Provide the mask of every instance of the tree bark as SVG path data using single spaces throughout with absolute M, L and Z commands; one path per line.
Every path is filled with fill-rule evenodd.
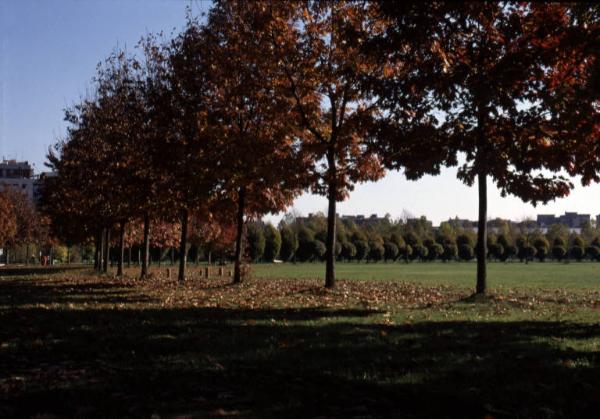
M 187 209 L 182 210 L 181 223 L 181 228 L 180 251 L 179 268 L 178 281 L 183 282 L 186 278 L 187 247 L 187 243 L 188 223 L 189 213 Z M 173 255 L 173 248 L 172 253 Z
M 119 239 L 119 250 L 118 261 L 117 276 L 122 279 L 123 276 L 124 259 L 125 247 L 125 226 L 126 224 L 123 220 L 120 224 Z
M 105 273 L 109 272 L 108 271 L 108 265 L 110 257 L 110 228 L 106 228 L 105 230 L 104 249 L 104 258 L 102 270 Z
M 242 259 L 244 219 L 245 205 L 246 192 L 244 187 L 241 187 L 238 192 L 238 208 L 236 220 L 237 224 L 236 238 L 235 245 L 234 268 L 234 274 L 233 283 L 240 283 L 242 280 L 241 269 Z
M 337 170 L 334 151 L 330 150 L 327 155 L 328 163 L 328 174 L 329 178 L 328 189 L 328 210 L 327 229 L 326 252 L 326 265 L 325 288 L 333 288 L 335 285 L 335 253 L 336 231 L 336 213 L 337 191 Z
M 487 281 L 486 266 L 487 244 L 487 181 L 485 173 L 478 173 L 479 205 L 478 231 L 477 246 L 477 275 L 476 294 L 483 295 L 486 293 L 487 286 L 486 279 Z
M 94 269 L 99 272 L 100 272 L 102 268 L 103 250 L 103 239 L 104 233 L 103 229 L 99 229 L 99 230 L 96 237 L 96 243 L 95 256 Z
M 150 225 L 150 219 L 148 214 L 145 214 L 144 219 L 143 245 L 143 255 L 140 278 L 145 280 L 148 276 L 149 256 L 149 247 Z

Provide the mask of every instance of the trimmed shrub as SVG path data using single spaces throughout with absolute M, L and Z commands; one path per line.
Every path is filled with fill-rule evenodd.
M 322 260 L 325 255 L 326 251 L 326 244 L 321 241 L 316 239 L 311 242 L 311 245 L 313 254 L 312 259 L 315 260 Z
M 384 247 L 381 243 L 377 242 L 373 242 L 369 243 L 369 245 L 370 250 L 369 251 L 369 260 L 375 261 L 376 262 L 382 260 L 384 256 L 385 251 Z
M 448 243 L 443 246 L 443 252 L 442 259 L 446 261 L 454 260 L 457 258 L 458 254 L 458 250 L 457 246 L 453 243 Z
M 596 246 L 590 246 L 586 248 L 585 252 L 587 257 L 591 260 L 592 260 L 596 261 L 600 259 L 600 247 Z
M 351 242 L 346 242 L 342 243 L 342 256 L 345 260 L 349 260 L 353 259 L 356 255 L 357 251 L 356 246 Z
M 267 224 L 264 229 L 265 243 L 264 255 L 264 259 L 269 262 L 277 259 L 280 253 L 282 243 L 282 239 L 279 231 L 271 224 Z
M 427 258 L 428 254 L 428 248 L 424 246 L 418 244 L 414 246 L 413 251 L 413 256 L 412 254 L 413 259 L 417 259 L 424 260 Z
M 264 253 L 266 244 L 262 226 L 255 224 L 249 224 L 247 228 L 247 241 L 251 260 L 255 262 L 261 259 Z
M 571 258 L 580 261 L 582 260 L 585 253 L 583 247 L 579 246 L 572 246 L 569 253 Z
M 444 251 L 444 247 L 437 243 L 433 243 L 429 248 L 429 257 L 428 255 L 429 260 L 435 260 L 439 258 L 443 255 Z
M 552 254 L 553 258 L 559 261 L 562 261 L 565 257 L 567 253 L 566 248 L 563 246 L 554 246 L 552 250 Z
M 407 263 L 410 260 L 412 260 L 413 250 L 412 246 L 408 244 L 407 243 L 402 251 L 402 255 L 404 258 Z
M 503 256 L 504 252 L 504 248 L 501 244 L 497 243 L 494 243 L 489 246 L 488 252 L 490 256 L 498 260 L 501 260 Z
M 289 261 L 293 259 L 295 255 L 298 248 L 298 239 L 295 233 L 291 228 L 285 226 L 280 230 L 281 240 L 280 258 L 285 261 Z
M 503 262 L 514 257 L 517 255 L 518 251 L 517 247 L 513 245 L 509 245 L 504 248 L 504 252 L 502 258 Z
M 461 244 L 458 248 L 458 255 L 461 260 L 468 261 L 472 260 L 474 257 L 474 250 L 472 246 L 468 244 Z
M 390 260 L 394 261 L 398 258 L 399 250 L 398 246 L 395 243 L 391 242 L 385 242 L 384 247 L 384 260 L 386 261 Z
M 523 249 L 524 259 L 527 261 L 531 261 L 535 257 L 537 253 L 537 249 L 534 246 L 530 245 L 526 245 Z
M 357 261 L 361 261 L 365 259 L 369 253 L 369 246 L 367 242 L 363 240 L 357 240 L 353 243 L 356 249 L 355 257 Z

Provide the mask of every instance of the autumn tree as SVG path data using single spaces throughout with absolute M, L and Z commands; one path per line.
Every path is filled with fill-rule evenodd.
M 215 142 L 217 138 L 208 127 L 209 110 L 206 105 L 209 84 L 207 78 L 206 64 L 201 46 L 206 44 L 199 25 L 190 21 L 186 29 L 161 50 L 155 50 L 155 59 L 160 63 L 164 63 L 164 70 L 160 84 L 154 93 L 155 113 L 157 120 L 155 128 L 157 134 L 155 149 L 156 155 L 161 157 L 156 163 L 155 169 L 163 176 L 158 186 L 169 192 L 161 202 L 179 221 L 181 226 L 180 251 L 178 281 L 184 281 L 186 276 L 187 246 L 190 212 L 195 208 L 206 207 L 215 194 L 220 180 L 219 169 L 225 162 L 222 148 Z
M 8 243 L 15 246 L 27 245 L 26 259 L 27 263 L 29 262 L 30 245 L 36 241 L 39 235 L 40 221 L 39 215 L 34 203 L 29 198 L 26 194 L 18 190 L 8 188 L 3 192 L 4 196 L 10 200 L 16 220 L 17 229 L 13 238 Z
M 106 247 L 107 243 L 106 231 L 113 225 L 108 197 L 110 184 L 109 177 L 100 176 L 104 167 L 103 160 L 107 146 L 101 131 L 104 125 L 100 121 L 100 113 L 99 102 L 89 97 L 65 111 L 65 119 L 69 124 L 66 137 L 55 144 L 49 151 L 47 158 L 47 164 L 57 175 L 46 178 L 42 184 L 42 211 L 51 221 L 51 230 L 60 237 L 82 237 L 91 234 L 96 235 L 96 268 L 101 271 L 107 269 Z
M 487 185 L 490 178 L 504 195 L 513 194 L 528 202 L 544 202 L 568 194 L 571 187 L 569 180 L 555 173 L 564 167 L 565 159 L 561 157 L 559 141 L 547 128 L 547 101 L 544 94 L 545 89 L 553 83 L 553 70 L 557 64 L 555 52 L 556 42 L 563 36 L 568 23 L 566 7 L 556 4 L 520 3 L 465 3 L 461 4 L 436 4 L 438 23 L 428 27 L 430 43 L 429 54 L 424 54 L 423 77 L 418 77 L 422 100 L 430 106 L 429 113 L 435 115 L 438 123 L 430 126 L 433 138 L 437 138 L 464 162 L 458 170 L 458 177 L 468 185 L 478 184 L 479 196 L 478 236 L 476 249 L 477 263 L 477 294 L 484 294 L 487 288 L 486 277 L 487 235 Z M 422 151 L 426 152 L 429 141 L 424 141 Z
M 305 149 L 310 151 L 314 162 L 312 190 L 327 197 L 328 203 L 326 248 L 326 287 L 334 287 L 335 281 L 336 203 L 344 199 L 356 183 L 380 178 L 383 174 L 383 169 L 377 157 L 366 144 L 371 127 L 378 110 L 370 101 L 361 81 L 378 68 L 370 55 L 365 53 L 364 44 L 368 38 L 382 30 L 376 14 L 377 7 L 370 3 L 359 1 L 299 1 L 282 3 L 271 8 L 275 17 L 272 27 L 272 40 L 280 68 L 286 79 L 288 96 L 292 101 L 299 116 L 299 125 L 305 132 L 302 138 Z
M 211 115 L 209 120 L 213 127 L 211 131 L 218 139 L 219 145 L 226 154 L 223 163 L 213 174 L 223 180 L 221 199 L 230 201 L 235 208 L 237 229 L 234 262 L 234 282 L 241 282 L 241 270 L 244 224 L 247 219 L 257 219 L 268 213 L 277 213 L 285 209 L 301 191 L 307 165 L 300 147 L 300 133 L 293 122 L 297 117 L 296 109 L 286 96 L 273 50 L 269 28 L 272 16 L 265 2 L 216 1 L 210 11 L 204 33 L 205 42 L 196 42 L 197 54 L 205 57 L 209 92 L 207 102 Z
M 10 200 L 5 193 L 0 193 L 0 245 L 4 245 L 9 241 L 13 239 L 17 231 L 16 217 L 15 215 L 13 206 Z
M 600 61 L 597 56 L 600 43 L 600 8 L 596 3 L 582 2 L 562 6 L 568 10 L 567 15 L 561 15 L 561 22 L 565 28 L 560 37 L 556 36 L 545 41 L 557 61 L 556 65 L 548 69 L 550 81 L 543 93 L 543 100 L 547 105 L 545 109 L 546 121 L 544 127 L 546 133 L 558 138 L 562 145 L 561 156 L 567 159 L 567 169 L 571 175 L 580 175 L 582 184 L 587 186 L 592 182 L 600 182 Z

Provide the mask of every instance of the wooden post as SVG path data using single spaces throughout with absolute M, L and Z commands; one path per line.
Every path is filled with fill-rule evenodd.
M 205 277 L 208 278 L 209 278 L 210 274 L 209 266 L 206 266 L 205 269 Z

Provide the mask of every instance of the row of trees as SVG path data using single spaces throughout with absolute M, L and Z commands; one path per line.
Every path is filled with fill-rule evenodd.
M 13 189 L 10 185 L 4 185 L 3 190 L 0 194 L 0 248 L 3 248 L 5 261 L 9 263 L 11 259 L 10 252 L 14 249 L 25 247 L 25 255 L 24 260 L 28 263 L 41 253 L 52 257 L 54 247 L 58 244 L 50 229 L 50 220 L 39 213 L 33 202 L 22 191 Z
M 465 229 L 451 221 L 442 223 L 436 230 L 423 220 L 395 221 L 384 219 L 371 223 L 355 224 L 352 220 L 336 218 L 336 260 L 357 261 L 397 261 L 472 260 L 475 255 L 476 232 L 469 228 Z M 488 247 L 487 259 L 502 261 L 515 260 L 528 261 L 536 258 L 541 261 L 548 259 L 559 260 L 570 259 L 581 260 L 586 257 L 593 261 L 600 258 L 600 231 L 590 226 L 579 234 L 570 232 L 566 226 L 558 224 L 551 226 L 545 233 L 536 227 L 523 223 L 519 225 L 496 219 L 494 228 L 487 234 Z M 327 235 L 327 220 L 324 215 L 318 214 L 307 218 L 285 217 L 277 229 L 269 223 L 255 222 L 248 225 L 248 242 L 250 259 L 255 262 L 262 261 L 270 262 L 277 259 L 284 261 L 320 261 L 325 257 L 325 242 Z
M 150 36 L 141 43 L 142 59 L 117 51 L 99 67 L 94 94 L 68 111 L 69 133 L 48 157 L 58 176 L 46 188 L 46 207 L 59 233 L 69 238 L 96 236 L 99 262 L 109 230 L 118 224 L 122 256 L 127 224 L 142 224 L 144 254 L 148 254 L 151 226 L 160 221 L 180 225 L 180 279 L 184 281 L 190 222 L 232 226 L 235 231 L 235 282 L 240 282 L 245 221 L 285 209 L 306 188 L 329 198 L 325 238 L 326 287 L 334 287 L 337 242 L 336 203 L 344 199 L 357 182 L 380 179 L 385 169 L 403 170 L 408 179 L 417 179 L 425 173 L 437 174 L 443 166 L 460 164 L 459 179 L 479 188 L 479 223 L 476 250 L 478 262 L 477 293 L 486 292 L 487 229 L 487 182 L 491 179 L 502 191 L 536 204 L 568 194 L 573 184 L 558 171 L 583 175 L 584 183 L 599 180 L 598 125 L 598 7 L 590 4 L 492 3 L 407 3 L 348 0 L 215 1 L 204 22 L 189 16 L 185 29 L 170 41 Z M 147 273 L 147 255 L 141 273 Z

